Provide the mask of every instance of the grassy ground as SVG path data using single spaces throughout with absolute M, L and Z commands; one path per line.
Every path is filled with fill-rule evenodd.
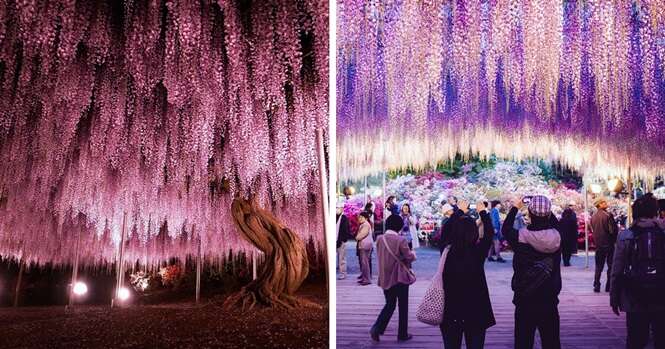
M 300 296 L 319 304 L 320 308 L 290 310 L 258 309 L 247 312 L 227 311 L 221 307 L 222 297 L 204 299 L 201 305 L 197 306 L 191 303 L 173 303 L 145 306 L 134 306 L 112 310 L 107 306 L 79 306 L 71 310 L 66 310 L 62 307 L 36 307 L 0 308 L 0 348 L 196 348 L 328 348 L 328 300 L 325 283 L 306 283 L 299 292 Z

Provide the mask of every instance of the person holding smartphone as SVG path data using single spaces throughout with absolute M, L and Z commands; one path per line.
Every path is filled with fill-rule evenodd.
M 545 196 L 533 196 L 528 204 L 529 225 L 518 230 L 514 228 L 515 217 L 520 209 L 524 207 L 526 200 L 515 199 L 502 227 L 502 233 L 514 251 L 513 264 L 514 273 L 511 282 L 511 287 L 514 292 L 513 302 L 515 306 L 515 329 L 514 336 L 516 349 L 533 349 L 536 329 L 539 332 L 543 349 L 560 349 L 560 320 L 558 311 L 559 295 L 562 287 L 561 272 L 561 233 L 557 230 L 558 222 L 551 211 L 551 201 Z

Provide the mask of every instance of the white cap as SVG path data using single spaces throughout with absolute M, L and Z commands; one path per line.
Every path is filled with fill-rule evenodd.
M 442 206 L 442 212 L 445 212 L 443 213 L 453 210 L 453 206 L 447 203 Z

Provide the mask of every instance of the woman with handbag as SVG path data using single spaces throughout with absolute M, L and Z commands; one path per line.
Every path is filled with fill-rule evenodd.
M 479 349 L 484 347 L 486 329 L 496 324 L 492 309 L 484 269 L 484 264 L 493 239 L 494 231 L 491 218 L 483 201 L 478 202 L 476 207 L 482 223 L 483 233 L 479 234 L 478 226 L 475 220 L 468 215 L 469 207 L 468 202 L 460 201 L 459 208 L 463 213 L 454 221 L 444 243 L 448 251 L 442 274 L 444 295 L 443 317 L 440 326 L 445 349 L 452 349 L 461 348 L 463 336 L 468 349 Z
M 399 233 L 404 223 L 400 215 L 391 215 L 386 221 L 386 232 L 377 238 L 377 250 L 379 273 L 378 284 L 383 290 L 386 303 L 370 331 L 371 338 L 375 341 L 379 341 L 379 336 L 383 334 L 394 312 L 397 304 L 399 313 L 398 330 L 398 341 L 406 341 L 413 337 L 407 332 L 408 320 L 408 295 L 409 285 L 415 282 L 415 276 L 411 269 L 411 264 L 416 258 L 415 253 L 408 247 L 408 243 Z
M 358 217 L 358 221 L 360 224 L 356 238 L 359 258 L 361 273 L 358 283 L 364 286 L 371 284 L 371 279 L 370 256 L 373 248 L 372 229 L 369 220 L 369 212 L 361 212 Z

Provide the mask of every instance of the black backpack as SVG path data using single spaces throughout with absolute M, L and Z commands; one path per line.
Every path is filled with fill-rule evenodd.
M 665 232 L 656 226 L 647 228 L 635 227 L 631 229 L 634 235 L 633 239 L 629 241 L 627 253 L 628 261 L 624 274 L 627 282 L 626 285 L 631 294 L 643 302 L 650 303 L 662 303 L 664 298 L 665 290 Z
M 546 256 L 545 258 L 533 261 L 531 265 L 525 269 L 518 275 L 512 279 L 512 287 L 514 291 L 519 293 L 523 296 L 527 297 L 532 295 L 547 281 L 552 277 L 554 266 L 554 261 L 552 256 Z

